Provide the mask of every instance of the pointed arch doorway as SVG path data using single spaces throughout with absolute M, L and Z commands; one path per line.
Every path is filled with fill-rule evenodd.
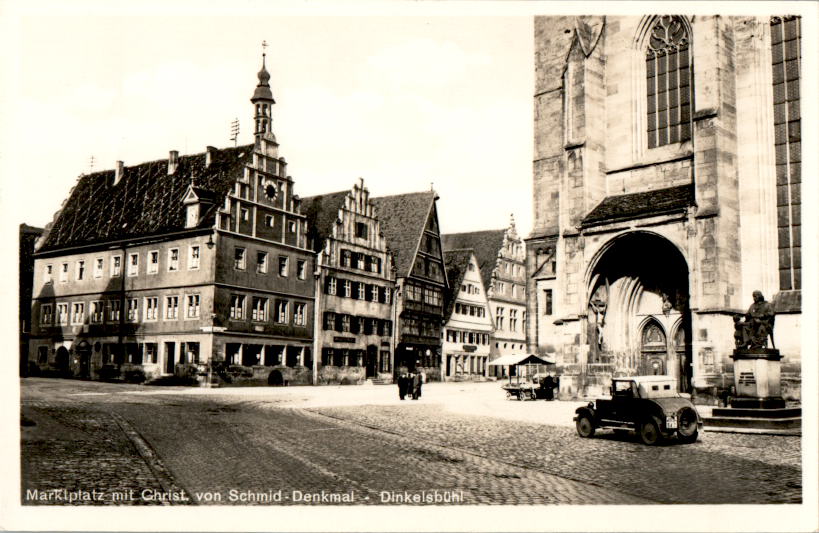
M 588 308 L 586 322 L 586 342 L 589 348 L 588 363 L 606 365 L 619 375 L 669 375 L 678 378 L 680 391 L 689 391 L 691 380 L 691 313 L 689 305 L 689 272 L 687 262 L 678 248 L 663 236 L 646 231 L 634 231 L 617 236 L 602 247 L 588 269 Z
M 656 320 L 650 319 L 643 327 L 641 337 L 639 372 L 642 375 L 665 375 L 667 371 L 666 361 L 668 353 L 667 337 L 661 325 Z

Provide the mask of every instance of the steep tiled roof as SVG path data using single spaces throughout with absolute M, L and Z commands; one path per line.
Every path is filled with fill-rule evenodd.
M 301 202 L 301 212 L 307 217 L 308 225 L 308 239 L 314 251 L 318 252 L 322 250 L 326 239 L 331 235 L 333 226 L 338 219 L 338 211 L 343 206 L 345 198 L 351 192 L 348 190 L 303 198 Z
M 506 230 L 500 229 L 442 235 L 442 245 L 445 250 L 470 249 L 474 250 L 484 286 L 487 290 L 491 283 L 491 275 L 495 268 L 498 254 L 503 244 L 504 235 Z
M 582 222 L 583 226 L 626 219 L 651 216 L 681 211 L 694 204 L 693 185 L 683 185 L 669 188 L 607 197 L 588 214 Z
M 377 210 L 382 230 L 389 248 L 393 255 L 398 277 L 408 276 L 413 265 L 415 253 L 434 202 L 437 196 L 433 190 L 424 192 L 403 194 L 370 199 Z
M 168 160 L 158 160 L 124 168 L 122 177 L 117 184 L 113 185 L 115 170 L 108 170 L 81 176 L 49 228 L 41 251 L 100 242 L 106 242 L 155 235 L 183 230 L 185 225 L 185 207 L 182 202 L 193 176 L 198 194 L 208 196 L 216 203 L 206 207 L 200 227 L 213 226 L 216 211 L 242 171 L 242 165 L 249 160 L 253 145 L 240 146 L 211 152 L 212 161 L 209 167 L 205 167 L 206 153 L 180 157 L 177 169 L 173 175 L 167 175 Z
M 444 308 L 444 322 L 448 321 L 454 308 L 454 304 L 458 294 L 474 250 L 470 249 L 460 249 L 456 250 L 449 250 L 444 252 L 444 259 L 447 278 L 450 282 L 450 286 L 445 295 Z

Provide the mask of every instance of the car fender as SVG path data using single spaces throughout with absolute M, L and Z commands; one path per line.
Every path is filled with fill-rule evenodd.
M 592 402 L 588 402 L 590 403 L 586 406 L 578 407 L 575 411 L 576 416 L 572 419 L 577 422 L 578 417 L 582 414 L 587 414 L 596 426 L 597 423 L 596 411 Z

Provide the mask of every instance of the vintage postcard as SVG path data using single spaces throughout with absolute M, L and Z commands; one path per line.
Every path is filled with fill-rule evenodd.
M 817 5 L 801 3 L 599 4 L 417 2 L 259 5 L 254 3 L 76 4 L 3 3 L 2 195 L 10 245 L 19 248 L 19 269 L 7 264 L 8 295 L 18 294 L 16 321 L 9 319 L 6 339 L 19 343 L 19 356 L 6 357 L 5 467 L 0 527 L 15 530 L 583 531 L 812 531 L 817 519 L 816 217 Z

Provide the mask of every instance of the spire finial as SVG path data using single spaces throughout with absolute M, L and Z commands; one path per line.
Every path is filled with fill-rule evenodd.
M 262 42 L 262 46 L 263 54 L 262 52 L 263 64 L 263 68 L 265 68 L 266 49 L 268 45 L 267 46 L 266 40 L 263 40 Z

